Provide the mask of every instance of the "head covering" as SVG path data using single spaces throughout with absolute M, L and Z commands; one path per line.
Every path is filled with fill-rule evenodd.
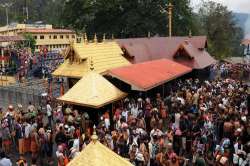
M 8 108 L 9 110 L 13 110 L 14 107 L 11 105 L 9 105 Z
M 19 108 L 20 108 L 24 107 L 20 104 L 17 104 L 18 109 Z
M 64 124 L 64 128 L 67 129 L 70 127 L 66 124 L 65 126 Z
M 243 122 L 246 122 L 247 120 L 246 116 L 242 116 L 241 119 Z
M 144 161 L 144 157 L 142 153 L 137 153 L 135 159 L 136 157 L 136 160 L 140 161 Z
M 237 132 L 242 132 L 242 129 L 241 128 L 237 128 L 236 131 Z
M 157 108 L 153 108 L 154 113 L 155 112 L 158 112 L 158 109 Z

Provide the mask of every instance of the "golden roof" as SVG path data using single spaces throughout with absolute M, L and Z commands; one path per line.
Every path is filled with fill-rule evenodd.
M 61 76 L 73 78 L 80 78 L 89 71 L 89 60 L 91 56 L 94 62 L 95 70 L 98 73 L 102 73 L 110 69 L 125 66 L 130 64 L 130 62 L 125 58 L 122 55 L 123 52 L 117 43 L 112 41 L 108 41 L 110 42 L 96 43 L 75 43 L 70 46 L 65 52 L 65 62 L 56 69 L 52 74 L 55 76 Z
M 0 76 L 0 86 L 8 86 L 12 84 L 15 84 L 16 82 L 16 81 L 15 77 L 9 76 Z
M 114 101 L 119 100 L 127 95 L 124 93 L 117 88 L 102 76 L 94 71 L 90 71 L 79 80 L 66 94 L 61 97 L 57 99 L 66 103 L 72 104 L 89 107 L 95 108 L 99 108 Z
M 98 141 L 94 142 L 95 141 L 92 141 L 82 150 L 78 156 L 77 156 L 71 161 L 66 165 L 69 166 L 133 166 L 130 162 L 120 156 L 105 146 Z

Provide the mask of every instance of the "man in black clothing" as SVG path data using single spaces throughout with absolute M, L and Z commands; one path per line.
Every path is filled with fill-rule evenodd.
M 64 144 L 68 143 L 67 142 L 67 138 L 65 133 L 64 130 L 63 126 L 60 126 L 59 130 L 61 130 L 56 134 L 55 139 L 55 141 L 57 145 Z

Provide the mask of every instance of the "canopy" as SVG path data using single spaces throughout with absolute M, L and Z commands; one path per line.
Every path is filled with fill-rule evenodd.
M 111 150 L 107 147 L 102 144 L 98 141 L 94 142 L 95 141 L 92 141 L 82 150 L 78 156 L 77 156 L 71 161 L 66 165 L 69 166 L 133 166 L 130 162 L 120 156 Z
M 131 85 L 133 90 L 146 91 L 151 89 L 164 83 L 174 79 L 192 71 L 192 69 L 188 67 L 170 60 L 166 59 L 161 59 L 159 60 L 152 61 L 141 63 L 135 64 L 125 67 L 118 68 L 110 70 L 109 70 L 108 74 L 122 81 Z
M 72 78 L 80 78 L 89 71 L 90 65 L 90 59 L 92 59 L 94 63 L 95 69 L 93 70 L 99 73 L 103 73 L 107 70 L 118 67 L 126 66 L 130 64 L 130 63 L 127 59 L 122 56 L 122 51 L 118 44 L 116 42 L 108 41 L 107 42 L 97 43 L 90 43 L 86 44 L 80 43 L 72 43 L 70 47 L 65 51 L 65 56 L 64 54 L 65 59 L 64 63 L 57 68 L 52 74 L 55 76 L 60 76 Z
M 66 94 L 61 97 L 57 99 L 66 103 L 95 108 L 99 108 L 103 106 L 113 102 L 114 101 L 119 100 L 126 96 L 126 93 L 124 93 L 117 88 L 102 76 L 94 71 L 90 71 L 69 90 Z

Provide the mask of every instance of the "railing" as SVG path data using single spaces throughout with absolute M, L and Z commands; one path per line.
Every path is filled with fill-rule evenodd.
M 49 88 L 48 85 L 48 80 L 46 79 L 41 79 L 39 80 L 33 80 L 22 83 L 18 83 L 8 86 L 0 86 L 0 107 L 5 108 L 7 108 L 10 104 L 14 106 L 17 106 L 17 104 L 21 104 L 25 109 L 31 101 L 33 105 L 37 106 L 41 105 L 41 94 L 45 92 L 47 93 Z M 58 84 L 55 79 L 52 86 L 53 98 L 59 97 L 60 93 L 60 84 Z M 65 83 L 64 86 L 66 87 Z
M 11 104 L 15 106 L 16 105 L 20 103 L 21 104 L 24 106 L 27 106 L 30 100 L 34 105 L 39 105 L 41 93 L 46 92 L 47 90 L 47 81 L 45 80 L 36 80 L 38 81 L 33 81 L 22 83 L 12 84 L 14 85 L 0 87 L 0 106 L 4 108 L 6 108 Z

